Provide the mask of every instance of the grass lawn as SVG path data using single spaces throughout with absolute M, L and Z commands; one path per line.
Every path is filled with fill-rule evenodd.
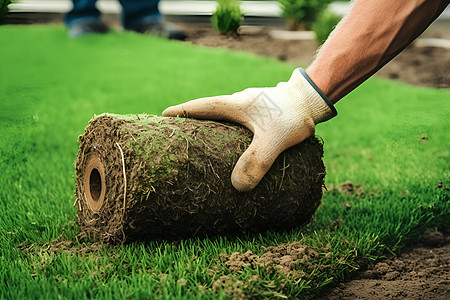
M 252 86 L 271 86 L 290 77 L 293 66 L 248 54 L 217 49 L 210 49 L 129 33 L 111 33 L 104 36 L 90 36 L 74 40 L 69 38 L 62 26 L 0 26 L 0 172 L 0 298 L 18 299 L 35 298 L 49 299 L 113 298 L 221 298 L 245 296 L 283 298 L 312 297 L 328 285 L 343 279 L 360 266 L 401 248 L 405 241 L 416 238 L 426 228 L 433 230 L 449 230 L 450 126 L 450 91 L 415 87 L 384 80 L 371 79 L 338 104 L 339 117 L 318 126 L 317 132 L 325 141 L 326 186 L 337 185 L 347 180 L 362 184 L 357 193 L 348 195 L 335 190 L 326 193 L 312 223 L 306 227 L 285 232 L 233 237 L 215 237 L 162 243 L 132 244 L 117 247 L 93 246 L 91 241 L 76 238 L 79 228 L 76 223 L 74 200 L 74 163 L 78 145 L 77 138 L 93 115 L 108 112 L 122 114 L 144 112 L 159 115 L 165 107 L 198 97 L 231 93 Z M 280 245 L 297 240 L 319 253 L 306 264 L 297 264 L 293 273 L 285 274 L 262 267 L 249 267 L 232 271 L 220 258 L 220 254 L 251 251 L 259 256 L 266 251 L 263 247 Z M 445 187 L 436 188 L 441 181 Z

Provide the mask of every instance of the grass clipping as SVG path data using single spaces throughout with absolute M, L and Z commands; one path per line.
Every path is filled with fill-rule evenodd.
M 309 221 L 321 201 L 325 168 L 322 161 L 323 151 L 322 144 L 316 137 L 312 137 L 282 153 L 256 188 L 252 192 L 240 193 L 232 187 L 230 177 L 233 168 L 238 159 L 251 142 L 252 134 L 249 130 L 240 126 L 209 121 L 179 118 L 168 118 L 149 115 L 121 115 L 103 114 L 91 120 L 84 133 L 79 137 L 80 145 L 76 165 L 76 192 L 78 208 L 78 221 L 84 233 L 102 242 L 119 243 L 126 241 L 184 238 L 209 234 L 228 234 L 288 229 L 299 226 Z

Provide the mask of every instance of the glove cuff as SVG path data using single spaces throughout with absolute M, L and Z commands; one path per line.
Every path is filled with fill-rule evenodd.
M 297 68 L 293 73 L 289 82 L 298 88 L 302 89 L 302 93 L 306 93 L 307 96 L 305 100 L 310 103 L 306 104 L 310 108 L 311 116 L 315 124 L 329 120 L 337 115 L 337 111 L 334 106 L 331 102 L 316 85 L 310 78 L 307 74 L 303 68 Z

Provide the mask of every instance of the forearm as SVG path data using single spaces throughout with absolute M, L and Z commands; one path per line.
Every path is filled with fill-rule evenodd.
M 329 38 L 319 51 L 315 60 L 306 71 L 310 78 L 331 101 L 335 103 L 367 79 L 398 54 L 416 38 L 436 19 L 449 3 L 450 0 L 404 0 L 400 1 L 386 0 L 357 0 L 349 14 L 343 19 Z

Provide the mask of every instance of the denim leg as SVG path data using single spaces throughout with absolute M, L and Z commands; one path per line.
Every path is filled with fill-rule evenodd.
M 100 18 L 100 12 L 95 5 L 97 0 L 72 0 L 73 4 L 73 9 L 69 12 L 65 14 L 63 19 L 65 24 L 69 26 L 79 22 L 96 20 Z
M 122 15 L 122 24 L 125 29 L 131 29 L 135 28 L 144 22 L 150 19 L 160 19 L 161 15 L 158 9 L 159 0 L 119 0 L 119 1 L 123 8 Z

